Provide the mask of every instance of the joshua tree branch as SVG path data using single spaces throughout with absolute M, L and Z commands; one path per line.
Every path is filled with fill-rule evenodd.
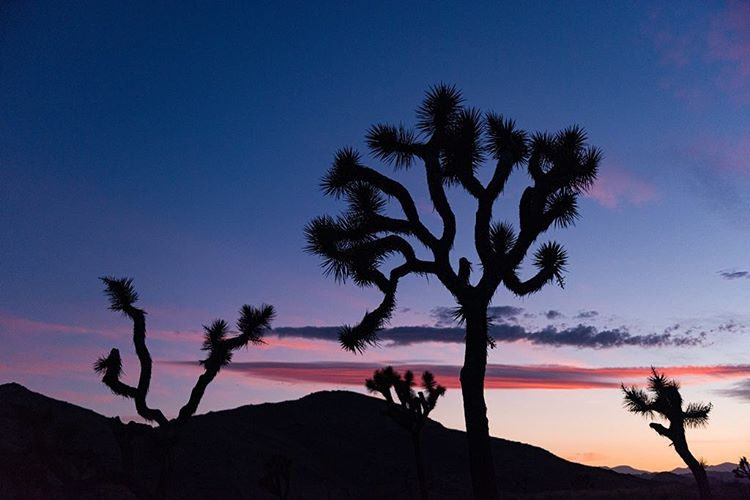
M 494 202 L 503 191 L 506 183 L 513 169 L 513 162 L 502 160 L 498 160 L 492 177 L 485 190 L 485 196 Z
M 355 169 L 356 173 L 356 178 L 366 182 L 384 193 L 397 199 L 408 221 L 412 226 L 410 230 L 423 244 L 429 248 L 433 249 L 437 248 L 438 240 L 422 223 L 420 219 L 414 202 L 408 190 L 400 183 L 382 174 L 371 168 L 364 166 L 360 166 Z
M 669 439 L 672 440 L 672 435 L 669 429 L 658 423 L 653 423 L 653 422 L 649 424 L 649 426 L 660 435 Z
M 521 281 L 518 277 L 514 270 L 506 273 L 503 282 L 507 289 L 519 296 L 524 296 L 535 292 L 539 290 L 548 282 L 552 279 L 553 275 L 549 272 L 545 270 L 541 270 L 531 278 L 525 281 Z
M 479 200 L 475 218 L 474 232 L 475 246 L 484 270 L 484 274 L 495 274 L 497 269 L 495 252 L 493 250 L 490 238 L 490 226 L 492 215 L 492 204 L 495 201 L 486 194 Z
M 439 161 L 436 155 L 425 158 L 425 167 L 427 179 L 428 189 L 435 208 L 442 220 L 443 224 L 443 233 L 440 239 L 440 253 L 448 253 L 452 247 L 454 242 L 456 231 L 456 221 L 455 216 L 449 205 L 443 184 L 443 180 L 440 171 Z
M 119 379 L 122 372 L 122 364 L 119 349 L 113 348 L 108 356 L 100 358 L 94 363 L 94 370 L 98 373 L 103 373 L 102 382 L 114 393 L 121 396 L 129 398 L 135 398 L 137 393 L 136 388 L 126 384 Z
M 482 199 L 485 195 L 485 188 L 481 183 L 476 176 L 470 173 L 463 173 L 458 177 L 462 185 L 472 196 L 478 200 Z

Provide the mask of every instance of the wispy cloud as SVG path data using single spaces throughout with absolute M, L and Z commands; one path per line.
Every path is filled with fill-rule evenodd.
M 34 320 L 13 315 L 4 312 L 0 312 L 0 329 L 9 333 L 24 334 L 47 333 L 89 334 L 103 334 L 98 330 L 86 327 Z
M 489 333 L 497 343 L 528 342 L 532 344 L 559 347 L 565 346 L 583 348 L 604 349 L 628 346 L 655 347 L 678 346 L 696 346 L 705 343 L 706 333 L 702 331 L 692 331 L 688 334 L 680 334 L 675 330 L 665 331 L 661 333 L 633 334 L 625 328 L 599 329 L 593 326 L 580 324 L 572 327 L 561 328 L 550 326 L 537 330 L 530 330 L 522 325 L 502 323 L 490 326 Z M 450 343 L 463 343 L 465 338 L 465 329 L 458 327 L 403 326 L 383 329 L 378 335 L 385 345 L 408 345 L 427 342 Z M 338 342 L 338 327 L 278 327 L 273 332 L 280 337 L 294 337 Z
M 721 395 L 741 400 L 745 402 L 750 402 L 750 378 L 739 382 L 735 384 L 730 388 L 717 391 Z
M 662 65 L 672 71 L 665 76 L 662 85 L 673 91 L 676 97 L 687 100 L 702 101 L 715 89 L 720 90 L 734 102 L 744 104 L 750 103 L 750 16 L 750 4 L 741 0 L 729 0 L 706 16 L 697 8 L 692 15 L 690 10 L 654 9 L 645 28 L 646 35 L 651 38 L 655 50 Z M 708 75 L 699 77 L 695 75 Z
M 719 275 L 724 279 L 728 280 L 745 279 L 750 279 L 750 271 L 742 270 L 725 270 L 723 271 L 719 271 Z
M 738 135 L 724 137 L 713 135 L 708 135 L 695 139 L 689 150 L 690 156 L 695 160 L 708 168 L 713 172 L 717 172 L 730 177 L 740 179 L 750 177 L 750 133 L 745 132 Z
M 617 388 L 622 384 L 642 384 L 650 372 L 650 367 L 610 367 L 594 368 L 566 365 L 523 365 L 491 364 L 487 367 L 485 386 L 489 389 L 590 389 Z M 345 362 L 239 362 L 229 365 L 226 369 L 250 376 L 286 382 L 313 383 L 335 385 L 362 386 L 366 378 L 370 377 L 375 369 L 382 368 L 382 364 Z M 714 365 L 710 366 L 676 366 L 659 368 L 672 377 L 676 377 L 687 383 L 697 383 L 750 377 L 750 365 Z M 404 365 L 394 364 L 398 370 L 411 370 L 418 373 L 427 370 L 433 372 L 441 383 L 449 388 L 458 388 L 460 367 L 453 365 L 410 364 Z M 184 364 L 172 360 L 171 364 Z
M 720 72 L 716 79 L 717 86 L 739 101 L 746 103 L 750 102 L 750 3 L 739 0 L 731 0 L 726 3 L 725 8 L 718 12 L 711 21 L 707 36 L 708 52 L 708 57 L 722 64 Z

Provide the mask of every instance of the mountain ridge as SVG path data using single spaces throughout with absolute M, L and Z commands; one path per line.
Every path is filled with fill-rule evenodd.
M 417 493 L 411 446 L 408 435 L 385 415 L 385 401 L 349 391 L 327 391 L 312 393 L 298 400 L 251 405 L 194 416 L 184 427 L 158 428 L 99 415 L 93 411 L 35 393 L 18 384 L 0 384 L 0 491 L 0 497 L 21 498 L 69 497 L 74 498 L 273 498 L 258 484 L 271 457 L 281 455 L 291 460 L 291 498 L 412 498 Z M 648 480 L 567 461 L 541 448 L 498 438 L 492 438 L 498 481 L 506 498 L 561 498 L 575 494 L 579 498 L 623 498 L 660 492 L 666 487 Z M 470 491 L 465 434 L 430 420 L 423 431 L 423 446 L 432 498 L 465 498 Z M 679 498 L 690 498 L 691 489 L 675 483 L 668 490 L 687 492 Z

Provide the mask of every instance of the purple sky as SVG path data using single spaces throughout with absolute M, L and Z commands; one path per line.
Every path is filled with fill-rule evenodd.
M 715 402 L 711 425 L 694 433 L 694 449 L 709 462 L 733 461 L 750 450 L 747 426 L 750 300 L 750 7 L 746 2 L 632 3 L 539 2 L 512 9 L 498 5 L 351 3 L 337 5 L 257 3 L 244 6 L 90 2 L 70 4 L 26 1 L 0 3 L 0 340 L 0 382 L 13 381 L 109 414 L 134 415 L 131 404 L 111 397 L 89 367 L 114 345 L 124 352 L 126 376 L 137 375 L 125 320 L 107 311 L 98 275 L 133 276 L 149 316 L 150 346 L 157 361 L 152 399 L 174 413 L 200 368 L 179 363 L 198 360 L 201 326 L 219 316 L 234 322 L 240 304 L 272 303 L 278 310 L 279 335 L 270 335 L 267 346 L 238 354 L 236 368 L 223 373 L 209 389 L 202 410 L 296 397 L 319 388 L 364 389 L 334 375 L 353 362 L 352 381 L 375 365 L 440 366 L 445 379 L 462 360 L 460 335 L 444 317 L 453 300 L 437 282 L 414 278 L 404 281 L 392 327 L 415 327 L 386 332 L 386 346 L 357 357 L 339 350 L 329 327 L 356 320 L 379 303 L 380 294 L 324 278 L 317 259 L 303 253 L 303 227 L 311 217 L 343 208 L 321 194 L 317 184 L 340 146 L 364 149 L 364 133 L 373 122 L 414 124 L 414 111 L 428 86 L 442 81 L 457 84 L 470 105 L 503 113 L 529 131 L 556 130 L 577 122 L 606 156 L 597 183 L 582 204 L 578 226 L 549 234 L 566 245 L 571 260 L 564 290 L 552 286 L 522 301 L 500 291 L 493 302 L 501 316 L 489 362 L 503 368 L 501 380 L 487 392 L 492 434 L 539 445 L 567 458 L 593 464 L 671 467 L 678 463 L 665 442 L 621 408 L 618 383 L 645 380 L 646 366 L 662 366 L 685 381 L 685 398 Z M 412 187 L 426 223 L 435 224 L 418 172 L 394 172 L 368 157 L 368 162 Z M 511 219 L 527 178 L 518 172 L 495 213 Z M 461 427 L 460 391 L 453 389 L 436 416 L 451 427 Z M 457 190 L 450 193 L 460 223 L 473 215 L 468 199 Z M 455 256 L 472 256 L 469 225 L 460 226 Z M 533 432 L 527 423 L 547 427 L 550 406 L 558 413 L 553 431 Z M 269 373 L 268 362 L 297 364 L 297 370 Z

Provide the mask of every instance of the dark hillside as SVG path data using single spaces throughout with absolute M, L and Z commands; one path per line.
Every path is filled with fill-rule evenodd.
M 104 417 L 91 411 L 32 392 L 17 384 L 0 385 L 0 498 L 274 498 L 258 485 L 269 459 L 276 454 L 291 460 L 291 498 L 416 498 L 416 486 L 411 445 L 404 431 L 382 413 L 386 405 L 381 400 L 350 392 L 319 392 L 295 401 L 248 406 L 196 416 L 180 430 L 157 429 Z M 499 482 L 510 498 L 621 498 L 675 491 L 674 487 L 598 468 L 568 462 L 540 448 L 501 439 L 493 439 Z M 433 498 L 466 498 L 470 493 L 464 433 L 430 422 L 422 436 Z M 683 489 L 680 498 L 689 498 L 690 489 Z

